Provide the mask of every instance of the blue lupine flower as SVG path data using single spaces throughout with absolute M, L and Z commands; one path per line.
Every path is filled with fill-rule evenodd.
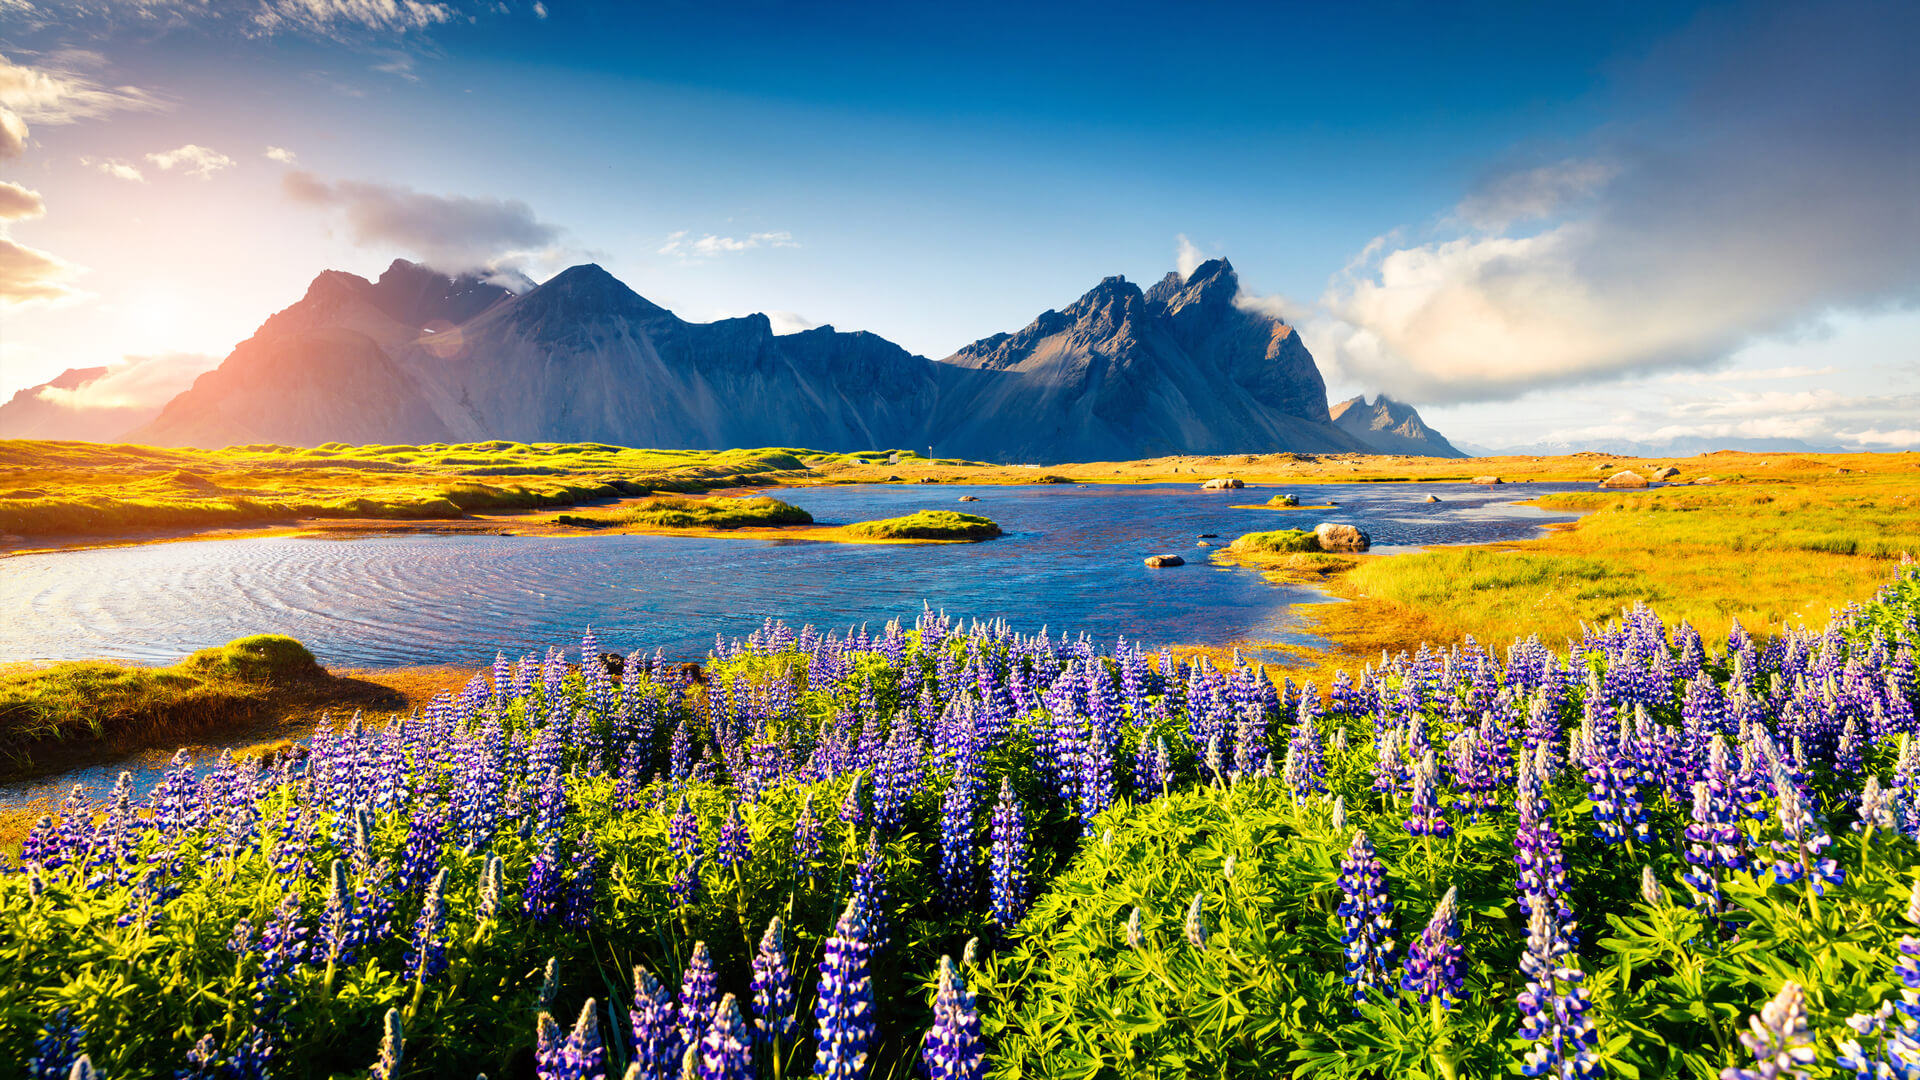
M 685 969 L 677 1009 L 677 1024 L 681 1046 L 692 1045 L 702 1037 L 712 1022 L 713 1012 L 719 998 L 717 975 L 712 963 L 710 951 L 704 941 L 696 941 Z
M 1346 983 L 1352 987 L 1355 1002 L 1366 1001 L 1368 988 L 1392 987 L 1392 956 L 1396 946 L 1393 906 L 1386 887 L 1384 867 L 1364 830 L 1356 830 L 1345 857 L 1338 882 L 1343 897 L 1336 911 L 1344 925 L 1342 938 L 1346 955 Z
M 755 1017 L 755 1025 L 764 1040 L 785 1040 L 792 1037 L 798 1027 L 792 967 L 784 947 L 784 928 L 779 916 L 774 916 L 762 937 L 752 964 L 752 1006 Z
M 1453 828 L 1445 818 L 1438 791 L 1438 770 L 1433 752 L 1429 751 L 1414 764 L 1410 805 L 1405 826 L 1410 833 L 1417 836 L 1430 836 L 1443 839 L 1453 835 Z
M 751 860 L 751 834 L 740 814 L 738 803 L 731 808 L 728 818 L 722 823 L 716 848 L 716 862 L 720 867 L 729 869 L 737 865 L 743 865 Z
M 933 1023 L 922 1042 L 922 1063 L 928 1080 L 985 1080 L 986 1064 L 980 1029 L 980 1019 L 974 996 L 954 967 L 950 956 L 941 958 L 938 987 L 933 1005 Z
M 583 830 L 577 842 L 572 874 L 566 885 L 563 922 L 568 928 L 581 929 L 591 926 L 600 858 L 600 850 L 592 830 Z
M 675 868 L 669 883 L 669 891 L 677 905 L 697 904 L 704 896 L 701 872 L 702 849 L 698 817 L 691 810 L 686 796 L 682 794 L 677 809 L 670 819 L 668 830 L 669 849 L 674 861 Z
M 1004 931 L 1008 931 L 1020 921 L 1026 911 L 1028 886 L 1027 875 L 1028 842 L 1023 808 L 1012 792 L 1010 779 L 1003 777 L 999 798 L 991 817 L 990 889 L 991 918 Z
M 817 1051 L 814 1074 L 834 1080 L 865 1080 L 871 1072 L 871 1055 L 876 1034 L 873 989 L 869 965 L 873 947 L 866 912 L 857 897 L 848 904 L 826 944 L 820 972 L 815 1011 Z
M 636 966 L 634 970 L 635 991 L 630 1016 L 633 1041 L 631 1059 L 639 1074 L 636 1080 L 677 1080 L 682 1046 L 672 991 L 644 967 Z
M 443 867 L 428 886 L 421 910 L 413 926 L 412 940 L 407 955 L 404 974 L 408 980 L 430 978 L 447 969 L 446 913 L 445 892 L 450 870 Z
M 740 1012 L 735 994 L 726 994 L 714 1012 L 711 1023 L 698 1044 L 698 1080 L 753 1080 L 752 1042 L 750 1034 Z
M 588 998 L 582 1008 L 575 1025 L 556 1045 L 551 1045 L 552 1033 L 547 1035 L 550 1045 L 546 1054 L 538 1069 L 540 1080 L 606 1080 L 606 1053 L 599 1029 L 596 1000 Z M 542 1015 L 547 1024 L 552 1024 L 551 1018 Z
M 559 912 L 564 899 L 564 871 L 560 864 L 560 835 L 548 833 L 530 867 L 528 881 L 522 893 L 522 902 L 529 916 L 537 923 L 544 923 L 553 919 Z
M 1190 945 L 1197 949 L 1205 949 L 1209 935 L 1208 928 L 1205 921 L 1203 906 L 1204 894 L 1197 891 L 1191 902 L 1185 917 L 1184 930 L 1185 936 Z
M 66 1080 L 77 1059 L 82 1057 L 82 1045 L 87 1033 L 72 1021 L 69 1007 L 62 1006 L 46 1021 L 40 1037 L 35 1041 L 33 1055 L 26 1061 L 26 1074 L 29 1080 Z
M 1755 1059 L 1752 1067 L 1728 1067 L 1721 1072 L 1721 1080 L 1779 1080 L 1782 1076 L 1805 1080 L 1816 1058 L 1803 989 L 1795 982 L 1789 980 L 1759 1013 L 1749 1018 L 1750 1031 L 1741 1034 L 1740 1039 Z
M 1522 1072 L 1529 1076 L 1544 1076 L 1559 1079 L 1596 1076 L 1601 1072 L 1596 1046 L 1599 1036 L 1587 1014 L 1592 1006 L 1583 985 L 1583 974 L 1573 965 L 1570 927 L 1563 925 L 1548 896 L 1534 897 L 1527 944 L 1519 964 L 1526 984 L 1517 999 L 1521 1017 L 1518 1034 L 1534 1044 L 1525 1054 Z
M 861 905 L 866 922 L 868 941 L 877 949 L 885 949 L 888 943 L 886 914 L 888 897 L 885 859 L 876 828 L 870 831 L 866 855 L 855 868 L 852 878 L 850 896 Z
M 943 902 L 950 911 L 961 911 L 970 906 L 974 895 L 976 870 L 973 837 L 973 818 L 975 803 L 975 788 L 973 779 L 957 769 L 942 800 L 941 849 L 938 871 Z
M 1409 947 L 1401 984 L 1403 990 L 1414 992 L 1422 1005 L 1438 999 L 1441 1007 L 1450 1009 L 1460 1002 L 1464 979 L 1462 970 L 1464 951 L 1459 941 L 1460 929 L 1455 888 L 1450 887 L 1439 903 L 1423 932 Z

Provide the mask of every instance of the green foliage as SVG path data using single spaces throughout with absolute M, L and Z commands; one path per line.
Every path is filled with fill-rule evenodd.
M 1314 531 L 1286 529 L 1274 531 L 1244 534 L 1231 544 L 1229 550 L 1238 553 L 1313 553 L 1322 551 Z
M 875 539 L 981 540 L 1001 535 L 1002 530 L 996 523 L 985 517 L 951 511 L 922 510 L 903 517 L 858 523 L 846 528 L 850 535 Z

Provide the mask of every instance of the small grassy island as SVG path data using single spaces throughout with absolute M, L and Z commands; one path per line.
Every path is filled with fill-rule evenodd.
M 590 528 L 637 526 L 667 529 L 721 529 L 812 524 L 814 519 L 806 510 L 770 497 L 688 499 L 664 497 L 645 499 L 606 514 L 562 514 L 555 519 L 561 525 Z
M 924 510 L 903 517 L 859 523 L 847 527 L 845 531 L 850 537 L 877 540 L 931 540 L 964 541 L 982 540 L 1001 535 L 1002 530 L 996 523 L 986 517 L 949 511 Z

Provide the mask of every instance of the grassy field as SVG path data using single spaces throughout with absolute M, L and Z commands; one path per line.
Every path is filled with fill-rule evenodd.
M 1710 640 L 1722 639 L 1735 620 L 1761 635 L 1787 624 L 1820 625 L 1831 609 L 1864 599 L 1888 578 L 1904 553 L 1920 552 L 1920 459 L 1910 454 L 1799 457 L 1740 472 L 1740 480 L 1639 490 L 1553 493 L 1536 500 L 1543 507 L 1587 512 L 1579 521 L 1524 542 L 1448 548 L 1397 556 L 1321 557 L 1316 565 L 1263 539 L 1281 534 L 1250 534 L 1215 558 L 1263 567 L 1288 580 L 1326 574 L 1328 590 L 1346 602 L 1305 609 L 1316 630 L 1337 645 L 1332 655 L 1311 657 L 1320 667 L 1353 666 L 1380 653 L 1471 637 L 1501 647 L 1521 633 L 1536 633 L 1555 646 L 1642 600 L 1676 621 L 1685 619 Z
M 206 529 L 303 518 L 365 518 L 395 520 L 448 520 L 474 512 L 567 506 L 598 499 L 774 484 L 809 474 L 809 466 L 790 450 L 670 451 L 632 449 L 595 444 L 524 444 L 501 441 L 460 445 L 291 447 L 254 444 L 210 451 L 72 442 L 0 440 L 0 532 L 24 536 L 69 535 L 111 536 L 163 529 Z M 841 455 L 814 455 L 823 465 L 838 462 Z

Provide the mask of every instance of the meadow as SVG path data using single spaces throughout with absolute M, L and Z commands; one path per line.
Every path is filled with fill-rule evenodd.
M 1530 636 L 1497 653 L 1471 644 L 1403 653 L 1317 688 L 1236 661 L 1219 664 L 923 613 L 914 624 L 839 633 L 769 624 L 693 666 L 635 653 L 612 666 L 596 641 L 508 660 L 412 716 L 334 723 L 289 754 L 177 766 L 152 791 L 73 800 L 35 827 L 0 887 L 0 1041 L 37 1076 L 909 1077 L 1349 1076 L 1354 1077 L 1905 1075 L 1920 1054 L 1919 743 L 1914 742 L 1920 573 L 1905 565 L 1875 596 L 1818 628 L 1714 640 L 1638 606 L 1558 649 Z

